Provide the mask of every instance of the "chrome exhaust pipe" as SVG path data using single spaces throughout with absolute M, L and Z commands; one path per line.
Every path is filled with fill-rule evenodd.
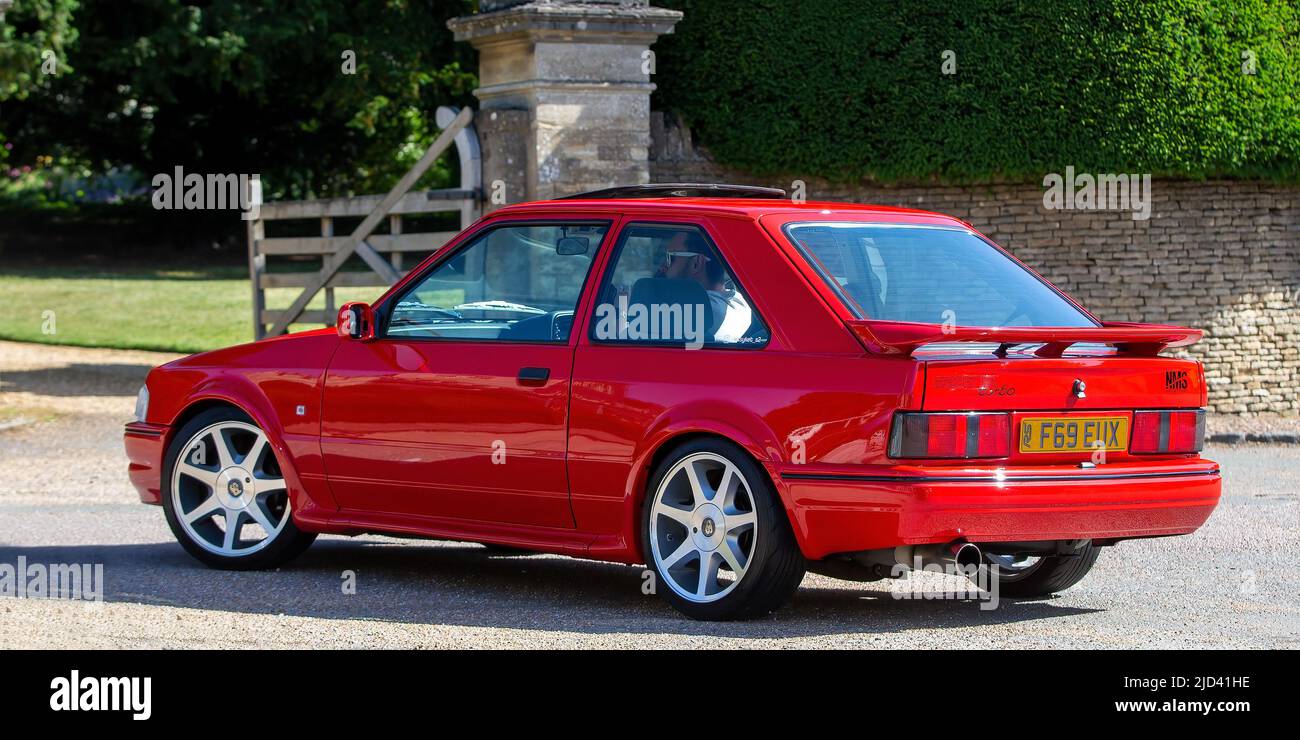
M 937 566 L 946 570 L 955 567 L 971 574 L 983 564 L 983 555 L 978 546 L 967 542 L 954 541 L 953 543 L 913 546 L 903 546 L 895 549 L 895 560 L 898 564 L 917 570 L 930 566 Z
M 955 564 L 964 570 L 978 569 L 984 562 L 982 553 L 979 547 L 971 543 L 954 543 L 950 548 Z

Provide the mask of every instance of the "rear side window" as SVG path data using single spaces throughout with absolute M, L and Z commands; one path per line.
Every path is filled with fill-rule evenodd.
M 1093 327 L 1097 324 L 1051 287 L 975 234 L 955 228 L 838 222 L 834 223 L 790 223 L 784 228 L 787 235 L 852 310 L 862 318 L 964 326 Z
M 639 224 L 629 224 L 622 232 L 600 291 L 591 324 L 591 340 L 598 342 L 641 343 L 684 346 L 688 348 L 711 347 L 757 348 L 765 345 L 769 338 L 768 328 L 703 229 L 685 224 Z

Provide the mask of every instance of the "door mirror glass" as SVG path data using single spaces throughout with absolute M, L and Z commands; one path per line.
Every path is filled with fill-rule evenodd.
M 373 338 L 374 334 L 373 311 L 368 304 L 360 302 L 350 302 L 341 307 L 337 319 L 336 326 L 338 333 L 341 337 L 365 341 Z

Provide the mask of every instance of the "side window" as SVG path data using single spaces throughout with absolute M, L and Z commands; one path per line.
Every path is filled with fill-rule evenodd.
M 574 311 L 597 250 L 608 229 L 609 223 L 563 224 L 503 226 L 485 232 L 434 269 L 398 299 L 387 323 L 385 335 L 390 338 L 424 338 L 482 340 L 567 342 L 572 327 Z
M 771 338 L 767 328 L 714 246 L 700 227 L 678 224 L 631 224 L 623 230 L 610 268 L 606 271 L 591 324 L 591 340 L 599 342 L 627 342 L 682 345 L 691 349 L 706 346 L 762 347 Z

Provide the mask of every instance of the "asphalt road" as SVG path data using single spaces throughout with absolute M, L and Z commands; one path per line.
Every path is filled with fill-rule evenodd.
M 0 648 L 281 647 L 421 648 L 426 647 L 975 647 L 979 648 L 1300 647 L 1300 447 L 1210 448 L 1225 470 L 1225 499 L 1206 527 L 1193 536 L 1122 544 L 1104 552 L 1095 570 L 1077 587 L 1049 600 L 1002 602 L 990 611 L 973 601 L 895 598 L 890 585 L 848 583 L 810 575 L 794 600 L 774 616 L 754 622 L 712 624 L 687 621 L 656 598 L 642 594 L 641 569 L 548 556 L 500 557 L 472 544 L 418 542 L 377 537 L 320 539 L 303 557 L 275 572 L 235 573 L 208 570 L 188 557 L 172 539 L 160 509 L 139 504 L 125 476 L 120 433 L 143 373 L 165 355 L 56 348 L 0 342 L 0 566 L 27 563 L 101 563 L 105 569 L 103 603 L 0 597 Z M 355 594 L 344 594 L 345 571 L 355 573 Z M 937 579 L 926 587 L 939 592 L 949 585 Z

